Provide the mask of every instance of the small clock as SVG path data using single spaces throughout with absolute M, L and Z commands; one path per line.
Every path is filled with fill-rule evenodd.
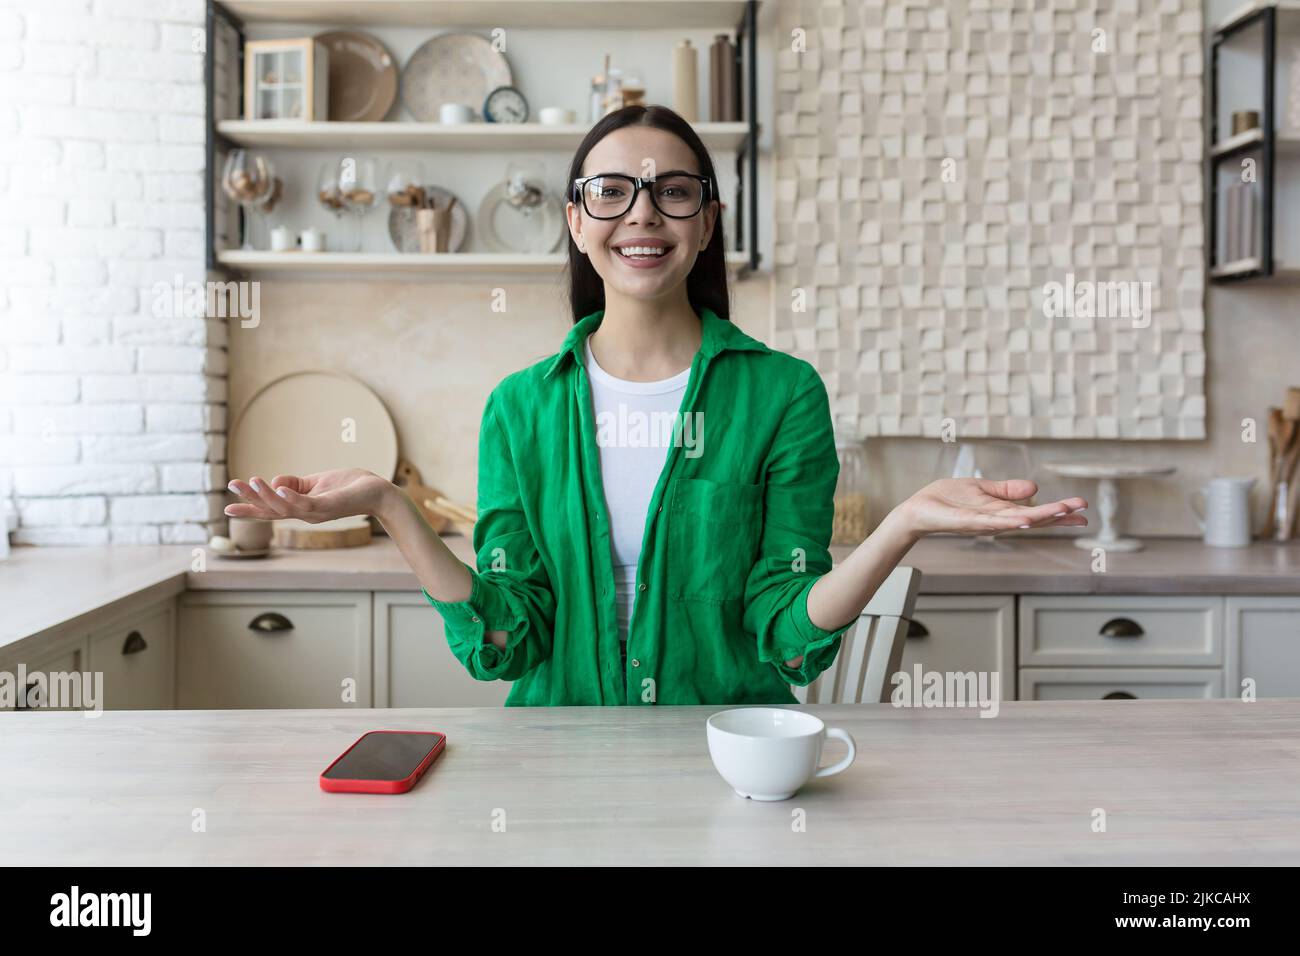
M 485 119 L 489 122 L 502 123 L 522 123 L 527 120 L 529 113 L 528 103 L 521 91 L 512 86 L 501 86 L 491 91 L 485 101 L 483 111 Z

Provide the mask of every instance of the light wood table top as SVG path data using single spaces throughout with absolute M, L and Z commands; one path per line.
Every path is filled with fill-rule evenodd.
M 719 707 L 155 712 L 0 714 L 0 842 L 8 865 L 165 864 L 1072 864 L 1300 864 L 1300 700 L 1005 702 L 996 718 L 981 718 L 977 709 L 897 709 L 887 705 L 800 706 L 849 731 L 858 743 L 858 759 L 846 773 L 813 781 L 788 802 L 758 803 L 737 797 L 710 765 L 704 720 Z M 440 730 L 448 734 L 448 748 L 413 791 L 395 796 L 324 793 L 318 786 L 318 774 L 363 732 L 374 729 Z M 1107 811 L 1107 832 L 1092 832 L 1094 807 Z M 190 829 L 195 809 L 206 814 L 206 833 Z M 822 760 L 829 765 L 843 752 L 831 741 Z M 805 832 L 792 828 L 794 810 L 806 813 Z M 493 830 L 504 810 L 505 831 Z

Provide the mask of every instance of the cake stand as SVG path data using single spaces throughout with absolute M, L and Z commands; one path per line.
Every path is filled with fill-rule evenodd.
M 1100 548 L 1110 551 L 1129 552 L 1142 550 L 1142 541 L 1132 537 L 1124 537 L 1115 521 L 1119 502 L 1118 481 L 1125 479 L 1160 477 L 1175 473 L 1174 466 L 1155 466 L 1088 463 L 1047 463 L 1044 467 L 1063 478 L 1094 479 L 1099 481 L 1097 509 L 1101 524 L 1097 536 L 1079 537 L 1073 539 L 1076 547 L 1089 550 Z

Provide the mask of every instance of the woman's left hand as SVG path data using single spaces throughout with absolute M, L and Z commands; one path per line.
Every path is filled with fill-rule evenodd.
M 1016 529 L 1061 526 L 1087 526 L 1087 518 L 1077 512 L 1088 506 L 1084 498 L 1074 497 L 1036 506 L 1026 506 L 1014 503 L 1037 494 L 1037 483 L 1022 479 L 996 480 L 969 478 L 935 480 L 898 506 L 910 530 L 917 536 L 935 533 L 951 533 L 971 535 L 988 535 Z

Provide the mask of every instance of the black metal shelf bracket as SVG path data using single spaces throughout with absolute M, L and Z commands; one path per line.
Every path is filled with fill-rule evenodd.
M 222 268 L 217 261 L 215 225 L 216 179 L 216 155 L 218 145 L 227 150 L 236 148 L 237 144 L 218 131 L 215 110 L 217 20 L 222 20 L 238 37 L 237 63 L 239 103 L 244 99 L 244 51 L 245 29 L 243 21 L 217 0 L 207 0 L 205 14 L 204 77 L 205 93 L 205 175 L 204 186 L 205 208 L 205 262 L 207 271 L 212 272 Z M 241 206 L 239 210 L 241 236 L 244 228 L 244 212 Z
M 748 129 L 736 157 L 736 227 L 735 247 L 738 252 L 744 248 L 742 240 L 748 226 L 749 270 L 756 270 L 760 260 L 757 223 L 758 182 L 757 161 L 758 157 L 757 48 L 757 0 L 747 0 L 743 16 L 737 27 L 735 44 L 737 52 L 735 85 L 739 114 L 746 117 Z
M 1211 37 L 1209 47 L 1208 92 L 1209 121 L 1206 134 L 1205 159 L 1207 225 L 1205 262 L 1208 282 L 1234 282 L 1273 275 L 1274 269 L 1273 255 L 1274 235 L 1274 175 L 1276 142 L 1274 97 L 1276 76 L 1276 6 L 1262 7 L 1216 31 Z M 1219 141 L 1218 118 L 1219 54 L 1222 43 L 1257 24 L 1262 24 L 1263 40 L 1262 58 L 1263 88 L 1261 112 L 1261 138 L 1214 154 L 1212 149 Z M 1256 150 L 1261 154 L 1257 179 L 1261 191 L 1259 268 L 1216 277 L 1218 226 L 1218 167 L 1222 162 Z

